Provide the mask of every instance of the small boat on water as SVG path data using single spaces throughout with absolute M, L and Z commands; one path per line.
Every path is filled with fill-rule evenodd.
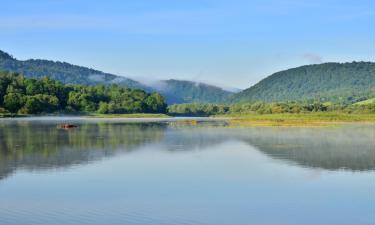
M 69 129 L 76 128 L 79 126 L 72 124 L 63 124 L 59 125 L 59 128 L 64 129 Z

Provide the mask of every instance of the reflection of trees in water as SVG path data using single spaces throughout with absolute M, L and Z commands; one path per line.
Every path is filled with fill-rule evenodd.
M 258 127 L 248 128 L 226 128 L 207 125 L 201 126 L 193 126 L 184 124 L 150 123 L 107 123 L 83 122 L 77 129 L 67 130 L 57 129 L 55 123 L 33 123 L 23 122 L 18 124 L 8 125 L 4 123 L 0 124 L 0 179 L 12 173 L 15 168 L 37 169 L 63 167 L 78 164 L 82 164 L 114 155 L 118 152 L 125 152 L 134 150 L 146 144 L 161 144 L 163 148 L 169 151 L 185 151 L 211 149 L 215 146 L 231 140 L 244 142 L 254 147 L 263 153 L 271 157 L 306 167 L 316 167 L 331 170 L 345 169 L 356 171 L 375 170 L 375 126 L 355 126 L 348 128 L 262 128 Z
M 10 173 L 15 169 L 21 167 L 29 169 L 35 169 L 63 167 L 75 164 L 85 163 L 113 155 L 117 152 L 131 151 L 140 146 L 149 143 L 162 140 L 163 135 L 166 124 L 146 123 L 139 124 L 135 123 L 126 124 L 106 123 L 90 123 L 82 124 L 76 129 L 67 130 L 57 129 L 55 124 L 38 124 L 22 123 L 17 125 L 0 125 L 0 179 Z
M 375 170 L 375 126 L 355 126 L 348 128 L 258 128 L 250 129 L 246 132 L 246 136 L 241 139 L 271 157 L 291 162 L 306 167 L 315 167 L 330 170 L 336 170 L 340 169 L 358 171 Z
M 13 171 L 14 170 L 12 166 L 8 164 L 8 162 L 4 160 L 1 160 L 0 167 L 0 180 L 4 179 L 5 178 L 10 175 Z
M 275 128 L 263 127 L 241 128 L 185 128 L 178 130 L 169 130 L 163 141 L 167 149 L 172 151 L 179 150 L 201 150 L 205 148 L 214 148 L 214 146 L 230 140 L 234 140 L 241 141 L 248 144 L 263 153 L 273 158 L 278 159 L 302 166 L 307 167 L 320 168 L 330 170 L 337 170 L 342 169 L 347 170 L 358 171 L 375 170 L 375 127 L 366 125 L 360 126 L 328 128 Z

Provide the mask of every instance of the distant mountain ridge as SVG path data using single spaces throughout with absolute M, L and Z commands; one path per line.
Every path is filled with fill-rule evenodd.
M 233 93 L 225 90 L 219 87 L 199 82 L 195 82 L 182 80 L 168 79 L 170 80 L 163 80 L 159 81 L 157 85 L 151 86 L 157 91 L 166 96 L 168 102 L 182 103 L 191 102 L 198 102 L 219 103 L 223 102 L 227 98 Z
M 55 80 L 58 80 L 66 84 L 77 84 L 92 85 L 103 84 L 107 85 L 116 83 L 117 84 L 127 86 L 133 88 L 140 88 L 145 90 L 146 86 L 134 80 L 119 76 L 80 66 L 73 65 L 65 62 L 47 60 L 31 59 L 23 61 L 18 60 L 7 53 L 0 51 L 0 69 L 3 70 L 20 73 L 28 77 L 39 78 L 45 76 Z
M 315 100 L 341 102 L 354 102 L 375 96 L 375 63 L 369 62 L 354 62 L 350 63 L 327 63 L 303 66 L 275 73 L 251 87 L 231 96 L 229 101 L 233 103 L 253 102 L 258 101 L 270 102 L 291 101 Z
M 166 97 L 168 104 L 197 102 L 202 103 L 216 103 L 224 101 L 233 92 L 222 90 L 224 89 L 211 85 L 189 81 L 171 80 L 158 81 L 164 85 L 146 85 L 135 80 L 85 67 L 74 65 L 69 63 L 56 61 L 35 59 L 23 60 L 18 60 L 9 54 L 0 50 L 0 70 L 20 73 L 28 77 L 38 78 L 46 76 L 52 79 L 60 81 L 66 84 L 98 85 L 100 84 L 107 85 L 116 84 L 129 87 L 142 89 L 148 92 L 158 91 Z

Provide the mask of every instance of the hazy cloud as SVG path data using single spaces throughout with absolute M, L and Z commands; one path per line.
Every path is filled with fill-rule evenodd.
M 118 77 L 110 81 L 112 84 L 116 84 L 127 81 L 128 79 L 124 77 Z
M 306 53 L 302 55 L 302 58 L 310 63 L 314 64 L 318 64 L 323 62 L 323 58 L 319 55 L 312 53 Z
M 104 75 L 102 74 L 92 74 L 89 76 L 89 80 L 90 79 L 95 82 L 103 82 L 104 80 Z
M 136 77 L 132 78 L 134 79 L 141 83 L 145 85 L 153 88 L 160 91 L 163 91 L 167 90 L 168 86 L 165 82 L 161 80 L 157 80 L 152 78 L 139 76 L 140 77 Z

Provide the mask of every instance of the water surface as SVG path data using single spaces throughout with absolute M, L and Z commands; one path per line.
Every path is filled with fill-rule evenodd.
M 197 125 L 175 119 L 132 120 L 126 119 L 29 118 L 0 120 L 0 224 L 9 225 L 38 224 L 42 225 L 89 224 L 139 224 L 165 225 L 195 224 L 210 225 L 285 224 L 289 225 L 312 224 L 348 225 L 353 224 L 375 224 L 375 125 L 347 125 L 339 127 L 314 128 L 230 127 L 222 121 L 200 119 Z M 56 128 L 62 122 L 72 122 L 79 125 L 78 129 L 65 130 Z

